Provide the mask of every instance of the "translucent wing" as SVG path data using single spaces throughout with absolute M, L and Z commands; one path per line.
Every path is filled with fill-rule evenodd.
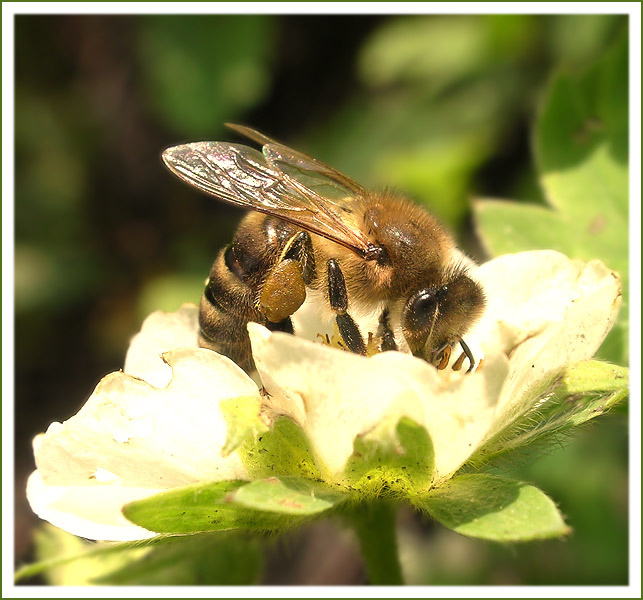
M 268 160 L 295 168 L 304 171 L 315 172 L 320 176 L 326 177 L 334 183 L 338 188 L 346 190 L 356 197 L 364 197 L 367 192 L 363 187 L 342 173 L 307 155 L 286 146 L 253 129 L 239 125 L 226 123 L 227 127 L 249 138 L 263 146 L 263 151 Z
M 263 145 L 263 153 L 244 145 L 219 142 L 199 142 L 168 148 L 163 154 L 163 161 L 177 176 L 201 190 L 233 204 L 276 216 L 351 249 L 370 261 L 378 258 L 381 251 L 359 227 L 359 206 L 367 194 L 363 188 L 349 178 L 316 160 L 271 140 L 258 132 L 237 125 L 233 128 Z

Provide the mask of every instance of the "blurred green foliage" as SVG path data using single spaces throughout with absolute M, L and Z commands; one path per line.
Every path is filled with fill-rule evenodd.
M 464 249 L 480 260 L 486 257 L 471 228 L 470 199 L 480 196 L 546 205 L 531 145 L 536 115 L 554 74 L 564 70 L 574 82 L 628 30 L 626 15 L 261 16 L 110 16 L 18 15 L 15 22 L 15 155 L 16 458 L 23 477 L 32 468 L 30 437 L 76 411 L 103 374 L 121 367 L 127 344 L 145 314 L 156 309 L 173 310 L 186 301 L 198 302 L 202 285 L 217 250 L 229 241 L 241 213 L 184 186 L 163 169 L 159 156 L 164 146 L 200 139 L 235 139 L 222 126 L 225 121 L 243 122 L 327 162 L 366 185 L 399 187 L 427 206 L 454 229 Z M 405 539 L 415 539 L 413 583 L 622 584 L 627 581 L 627 447 L 623 420 L 599 424 L 551 456 L 516 467 L 511 476 L 537 484 L 559 502 L 575 532 L 567 542 L 538 543 L 511 550 L 450 536 L 446 542 L 430 527 L 415 522 Z M 587 89 L 588 107 L 594 99 L 609 111 L 620 92 L 606 81 Z M 291 556 L 271 576 L 287 583 Z M 17 549 L 28 550 L 30 528 L 18 531 Z M 628 270 L 623 243 L 618 250 L 620 269 Z M 30 516 L 24 500 L 16 510 Z
M 228 15 L 210 19 L 198 15 L 177 17 L 169 16 L 147 17 L 138 40 L 139 62 L 147 68 L 142 72 L 145 97 L 151 108 L 172 132 L 195 139 L 220 131 L 223 122 L 238 119 L 265 97 L 270 85 L 269 63 L 271 55 L 273 21 L 259 16 Z
M 258 583 L 263 565 L 259 541 L 239 536 L 217 535 L 195 535 L 187 537 L 167 537 L 144 543 L 97 543 L 85 541 L 48 524 L 38 530 L 35 535 L 37 557 L 41 560 L 53 560 L 46 574 L 48 582 L 54 585 L 70 586 L 97 585 L 249 585 Z M 74 560 L 57 560 L 62 557 L 78 557 Z
M 535 147 L 540 180 L 551 208 L 498 201 L 484 201 L 476 204 L 476 217 L 485 246 L 495 255 L 539 248 L 557 249 L 570 257 L 586 261 L 597 258 L 619 273 L 623 288 L 623 302 L 617 323 L 599 354 L 602 358 L 622 364 L 628 363 L 628 309 L 629 293 L 628 250 L 628 47 L 627 38 L 623 36 L 587 71 L 576 77 L 560 73 L 551 82 L 536 126 Z

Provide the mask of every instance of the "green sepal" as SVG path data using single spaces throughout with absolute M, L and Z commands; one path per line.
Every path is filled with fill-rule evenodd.
M 427 431 L 411 419 L 404 417 L 400 419 L 394 418 L 384 419 L 378 426 L 366 434 L 355 439 L 353 454 L 349 459 L 343 473 L 342 482 L 363 497 L 376 497 L 383 493 L 401 496 L 417 494 L 429 488 L 432 481 L 434 469 L 434 453 L 432 441 Z
M 232 530 L 236 529 L 248 531 L 273 531 L 286 528 L 290 525 L 290 519 L 284 515 L 254 510 L 233 502 L 234 492 L 247 483 L 242 481 L 222 481 L 196 484 L 178 488 L 127 504 L 123 509 L 124 516 L 136 524 L 153 532 L 180 534 Z
M 570 528 L 565 524 L 561 514 L 552 500 L 539 489 L 524 482 L 485 474 L 468 474 L 454 477 L 422 497 L 414 498 L 413 504 L 446 527 L 462 535 L 498 542 L 523 542 L 560 537 L 570 533 Z
M 469 464 L 478 465 L 502 454 L 560 435 L 585 422 L 605 413 L 629 394 L 629 372 L 627 368 L 594 360 L 589 360 L 567 367 L 555 381 L 547 386 L 540 400 L 534 400 L 530 409 L 480 447 L 469 459 Z M 543 385 L 537 384 L 534 389 L 542 389 Z
M 308 438 L 295 422 L 286 417 L 280 417 L 274 423 L 271 428 L 265 431 L 255 439 L 248 438 L 238 451 L 251 479 L 271 477 L 295 477 L 314 480 L 320 480 L 327 479 L 325 466 L 318 460 L 314 453 Z
M 333 490 L 324 484 L 304 479 L 290 478 L 282 480 L 275 478 L 254 481 L 237 489 L 232 496 L 232 500 L 237 504 L 253 509 L 296 516 L 312 516 L 330 510 L 347 498 L 346 495 Z
M 227 435 L 226 442 L 222 450 L 222 456 L 227 456 L 239 447 L 242 443 L 248 439 L 256 439 L 260 434 L 268 429 L 267 425 L 260 419 L 261 402 L 259 398 L 252 396 L 242 396 L 222 401 L 219 405 L 227 424 Z

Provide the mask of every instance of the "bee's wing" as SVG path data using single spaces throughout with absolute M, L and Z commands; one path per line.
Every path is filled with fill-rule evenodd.
M 339 187 L 350 191 L 353 195 L 363 197 L 367 191 L 360 185 L 347 176 L 316 159 L 293 149 L 272 139 L 258 131 L 245 126 L 227 123 L 227 127 L 264 146 L 263 151 L 269 161 L 288 165 L 306 171 L 315 172 L 330 179 Z
M 266 138 L 257 132 L 254 138 L 264 144 L 263 154 L 247 146 L 220 142 L 198 142 L 170 148 L 163 153 L 163 161 L 177 176 L 198 188 L 230 203 L 276 216 L 351 249 L 367 258 L 375 258 L 380 250 L 359 227 L 357 210 L 366 193 L 361 186 L 322 163 Z

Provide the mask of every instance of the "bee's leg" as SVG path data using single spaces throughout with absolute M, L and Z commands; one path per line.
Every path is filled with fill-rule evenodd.
M 336 259 L 330 259 L 327 264 L 328 284 L 328 292 L 330 304 L 332 309 L 336 314 L 336 321 L 340 334 L 349 350 L 358 354 L 366 355 L 366 346 L 362 336 L 357 325 L 353 319 L 348 313 L 348 299 L 344 276 Z
M 436 367 L 439 370 L 444 370 L 447 366 L 449 362 L 451 356 L 452 350 L 452 345 L 447 345 L 444 349 L 441 356 L 439 363 Z
M 452 370 L 457 371 L 461 369 L 463 363 L 466 356 L 464 352 L 462 352 L 458 358 L 454 363 L 452 366 Z
M 395 337 L 390 325 L 390 316 L 388 307 L 381 312 L 379 319 L 378 331 L 377 334 L 381 341 L 381 345 L 380 348 L 382 352 L 386 351 L 397 350 L 398 348 Z
M 475 360 L 471 351 L 467 345 L 461 337 L 459 340 L 458 340 L 463 351 L 452 367 L 452 369 L 458 371 L 461 367 L 464 361 L 465 356 L 469 361 L 470 365 L 466 372 L 468 373 L 472 371 L 475 364 Z
M 290 317 L 303 303 L 306 297 L 306 285 L 312 281 L 315 272 L 314 255 L 310 236 L 306 231 L 301 231 L 290 238 L 276 264 L 261 287 L 257 302 L 258 308 L 267 320 L 266 326 L 272 330 L 293 333 L 293 327 Z
M 282 257 L 285 259 L 295 259 L 300 262 L 302 270 L 302 276 L 303 280 L 306 285 L 310 284 L 315 274 L 315 261 L 312 241 L 308 232 L 304 231 L 300 231 L 290 239 L 283 252 Z
M 435 366 L 439 370 L 445 369 L 448 364 L 451 354 L 452 348 L 450 342 L 445 342 L 435 349 L 431 351 L 430 358 L 429 362 Z

